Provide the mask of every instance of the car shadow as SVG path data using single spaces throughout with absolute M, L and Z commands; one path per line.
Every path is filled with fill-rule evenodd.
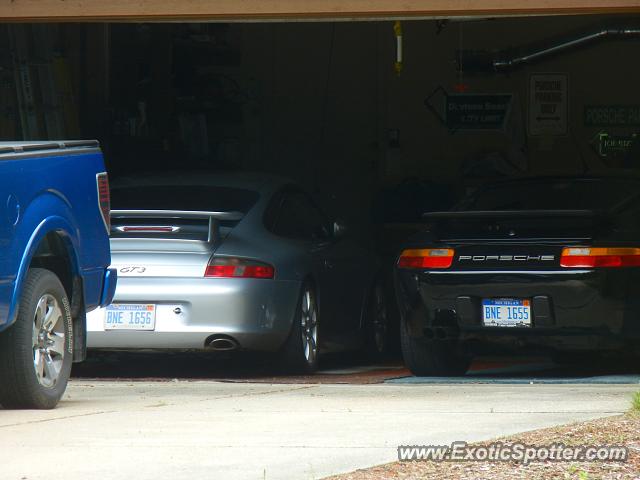
M 98 351 L 90 352 L 86 361 L 73 365 L 72 378 L 81 379 L 125 380 L 132 379 L 158 381 L 178 379 L 187 380 L 249 381 L 281 383 L 285 381 L 312 383 L 348 383 L 352 381 L 359 383 L 372 383 L 375 378 L 381 381 L 388 377 L 404 376 L 409 374 L 397 356 L 391 356 L 379 362 L 370 362 L 355 354 L 327 354 L 321 358 L 319 372 L 313 375 L 293 375 L 280 365 L 272 355 L 252 353 L 168 352 L 146 351 Z
M 85 362 L 73 365 L 72 375 L 74 379 L 159 381 L 184 380 L 210 380 L 226 382 L 366 384 L 387 382 L 400 383 L 446 383 L 450 384 L 489 383 L 639 383 L 640 379 L 637 359 L 633 361 L 628 358 L 616 357 L 607 358 L 586 356 L 571 360 L 557 361 L 549 357 L 523 356 L 485 356 L 475 358 L 467 373 L 460 377 L 414 377 L 404 366 L 400 357 L 395 355 L 378 362 L 366 361 L 361 355 L 344 353 L 323 355 L 318 373 L 311 375 L 293 375 L 281 367 L 273 356 L 253 353 L 236 353 L 131 351 L 92 351 Z

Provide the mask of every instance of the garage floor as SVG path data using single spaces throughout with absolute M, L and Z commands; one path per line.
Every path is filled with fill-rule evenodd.
M 599 384 L 640 384 L 640 374 L 630 361 L 612 360 L 604 362 L 600 359 L 573 364 L 559 364 L 546 357 L 479 357 L 475 359 L 465 377 L 413 377 L 403 364 L 401 358 L 391 358 L 385 361 L 372 363 L 352 355 L 333 355 L 324 357 L 318 374 L 311 376 L 288 375 L 278 370 L 268 358 L 254 355 L 223 357 L 200 353 L 173 353 L 93 352 L 85 363 L 74 365 L 73 375 L 78 379 L 132 381 L 206 380 L 241 383 L 304 384 L 373 384 L 377 383 L 418 384 Z

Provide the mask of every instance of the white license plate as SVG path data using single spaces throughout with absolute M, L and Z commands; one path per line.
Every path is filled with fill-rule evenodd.
M 482 304 L 483 325 L 490 327 L 531 327 L 531 309 L 530 300 L 520 299 L 506 299 L 483 299 Z
M 104 327 L 105 330 L 154 330 L 155 326 L 156 306 L 152 304 L 112 304 L 107 306 L 105 310 Z

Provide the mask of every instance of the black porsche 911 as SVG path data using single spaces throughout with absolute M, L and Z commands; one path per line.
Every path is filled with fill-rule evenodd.
M 547 177 L 505 181 L 485 186 L 464 200 L 450 212 L 425 213 L 426 229 L 409 239 L 397 261 L 395 283 L 401 317 L 401 344 L 406 365 L 415 375 L 452 375 L 464 373 L 472 355 L 502 350 L 507 351 L 563 352 L 612 351 L 632 352 L 640 347 L 640 179 L 603 177 Z

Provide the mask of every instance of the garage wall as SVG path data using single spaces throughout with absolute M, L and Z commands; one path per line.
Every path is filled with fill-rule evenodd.
M 505 155 L 515 155 L 523 146 L 531 174 L 575 171 L 582 168 L 582 159 L 593 169 L 604 167 L 589 143 L 599 129 L 584 126 L 583 111 L 586 104 L 614 105 L 639 103 L 635 86 L 640 76 L 640 71 L 630 60 L 640 54 L 640 44 L 635 40 L 602 42 L 527 66 L 507 74 L 464 75 L 461 80 L 456 73 L 453 63 L 458 47 L 485 50 L 507 50 L 513 47 L 529 47 L 549 39 L 567 37 L 568 33 L 591 27 L 595 30 L 610 23 L 583 18 L 575 19 L 547 18 L 451 24 L 436 36 L 434 24 L 405 23 L 406 53 L 406 67 L 401 78 L 386 77 L 389 87 L 389 126 L 398 126 L 402 132 L 402 152 L 390 155 L 388 169 L 396 176 L 423 164 L 422 172 L 427 173 L 437 164 L 437 171 L 453 180 L 460 172 L 460 161 L 478 157 L 480 152 L 501 151 Z M 515 93 L 520 105 L 507 132 L 458 132 L 452 136 L 433 116 L 426 113 L 423 103 L 425 96 L 440 85 L 452 93 L 454 84 L 462 81 L 472 93 Z M 539 72 L 565 73 L 569 74 L 569 135 L 555 137 L 527 137 L 526 132 L 529 76 Z M 629 130 L 619 129 L 617 133 L 628 134 Z
M 353 197 L 360 197 L 360 190 L 389 185 L 412 176 L 472 186 L 483 179 L 471 178 L 460 180 L 466 166 L 485 158 L 501 158 L 511 163 L 525 166 L 527 173 L 539 174 L 583 171 L 585 163 L 593 171 L 609 168 L 596 154 L 591 141 L 600 129 L 583 125 L 583 111 L 586 104 L 614 105 L 639 103 L 636 88 L 640 72 L 631 59 L 640 54 L 640 43 L 633 41 L 607 41 L 536 63 L 506 74 L 458 74 L 455 63 L 458 49 L 500 50 L 526 48 L 558 38 L 566 38 L 568 33 L 620 23 L 619 19 L 595 19 L 583 17 L 503 20 L 476 22 L 450 23 L 437 35 L 435 22 L 404 22 L 405 61 L 403 73 L 398 77 L 393 71 L 394 43 L 391 23 L 365 24 L 288 24 L 243 26 L 244 67 L 254 86 L 260 108 L 253 116 L 243 163 L 248 168 L 263 168 L 262 158 L 268 158 L 268 167 L 303 179 L 310 174 L 309 165 L 320 188 L 344 195 L 347 188 L 357 189 Z M 515 95 L 514 109 L 506 131 L 450 132 L 424 105 L 425 98 L 439 86 L 452 93 L 457 83 L 464 83 L 471 93 L 511 93 Z M 528 86 L 531 73 L 568 73 L 569 79 L 569 134 L 560 136 L 529 137 L 527 133 Z M 400 146 L 390 147 L 389 130 L 399 130 Z M 612 134 L 632 134 L 633 130 L 618 128 Z
M 375 188 L 380 151 L 378 141 L 383 118 L 379 66 L 379 25 L 372 23 L 354 24 L 306 24 L 244 25 L 244 66 L 251 88 L 255 93 L 255 106 L 248 106 L 246 118 L 248 126 L 243 167 L 252 170 L 270 169 L 297 179 L 316 191 L 326 192 L 328 197 L 337 196 L 359 210 L 369 207 L 371 189 Z
M 434 21 L 403 21 L 405 59 L 403 73 L 398 77 L 393 70 L 395 47 L 392 22 L 327 23 L 209 24 L 23 25 L 0 29 L 11 48 L 3 63 L 1 92 L 7 100 L 1 126 L 4 138 L 15 138 L 23 120 L 14 97 L 18 76 L 9 74 L 15 64 L 15 32 L 23 29 L 31 39 L 30 68 L 39 89 L 44 56 L 49 55 L 57 76 L 65 78 L 56 110 L 43 98 L 34 98 L 41 132 L 47 116 L 63 110 L 67 137 L 97 137 L 103 142 L 113 172 L 201 167 L 268 171 L 294 177 L 333 202 L 337 212 L 350 219 L 367 218 L 376 193 L 411 177 L 450 185 L 459 192 L 502 173 L 516 171 L 512 165 L 519 165 L 522 173 L 577 172 L 587 166 L 594 171 L 618 165 L 619 161 L 601 161 L 591 141 L 601 128 L 584 126 L 583 111 L 586 104 L 619 105 L 640 104 L 637 92 L 639 42 L 618 40 L 599 43 L 504 74 L 457 72 L 456 61 L 460 48 L 493 51 L 523 49 L 588 28 L 596 29 L 603 25 L 640 25 L 640 17 L 548 17 L 438 23 Z M 425 98 L 439 86 L 453 94 L 456 84 L 464 84 L 470 93 L 512 93 L 516 101 L 505 131 L 451 132 L 424 105 Z M 531 73 L 561 72 L 569 75 L 569 134 L 560 136 L 532 137 L 527 134 L 528 84 Z M 206 115 L 182 115 L 200 108 L 198 96 L 190 93 L 195 88 L 207 98 L 227 97 L 226 103 L 212 103 Z M 40 30 L 50 31 L 52 48 L 42 53 L 37 49 Z M 196 55 L 204 76 L 194 83 L 195 69 L 184 58 Z M 611 135 L 631 135 L 639 128 L 608 128 Z M 139 103 L 144 102 L 145 121 Z

